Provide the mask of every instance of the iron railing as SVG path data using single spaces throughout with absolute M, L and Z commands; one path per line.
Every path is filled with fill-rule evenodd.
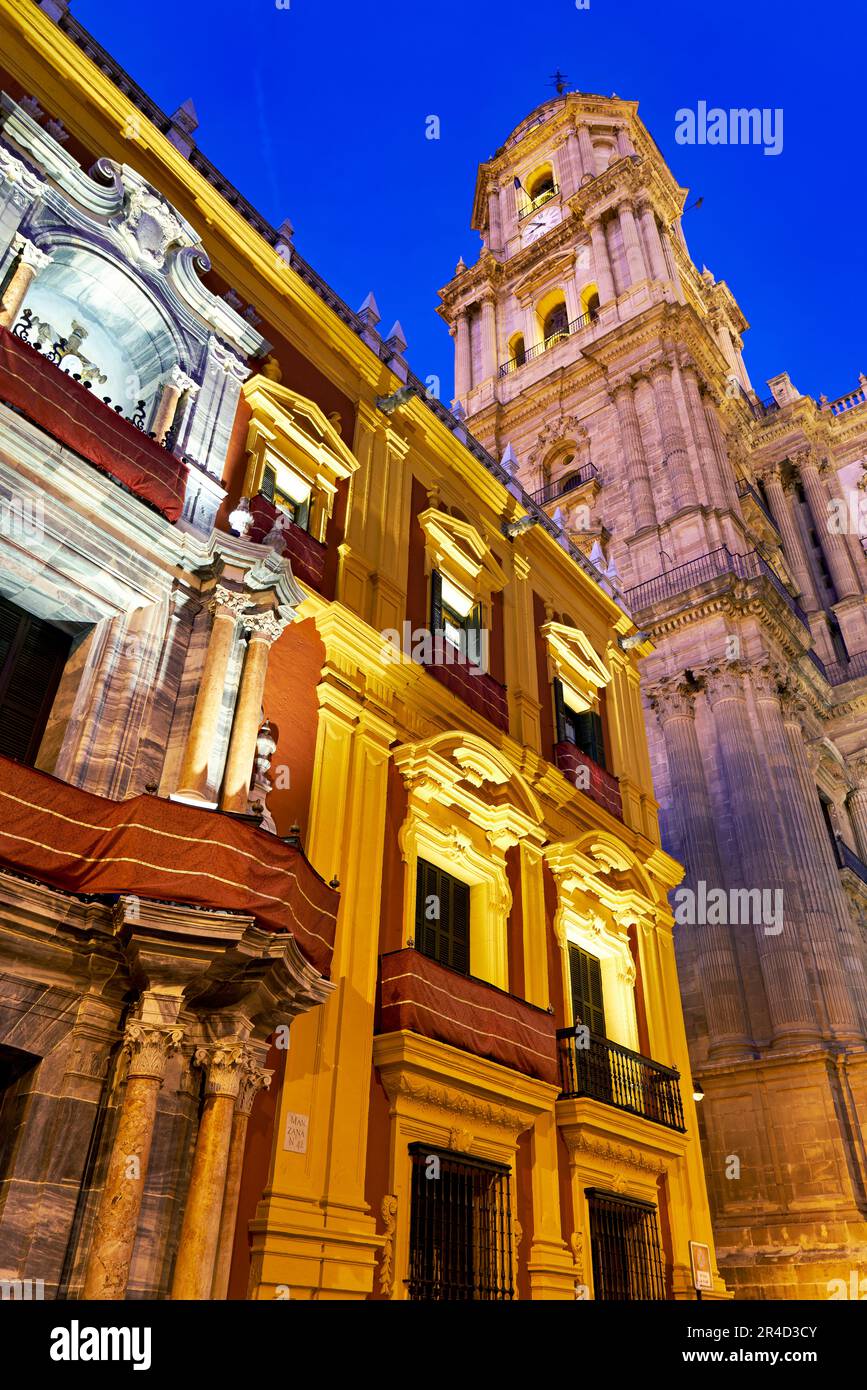
M 589 326 L 598 317 L 598 313 L 594 311 L 580 316 L 569 323 L 562 329 L 551 335 L 542 342 L 526 350 L 522 355 L 510 359 L 499 366 L 499 376 L 504 377 L 546 352 L 568 337 L 581 329 Z
M 779 529 L 769 508 L 757 488 L 746 479 L 738 477 L 737 482 L 737 490 L 739 498 L 750 496 L 775 531 L 779 534 Z
M 587 1189 L 594 1290 L 596 1301 L 660 1301 L 666 1298 L 665 1265 L 661 1249 L 656 1208 L 651 1204 L 596 1189 Z
M 534 501 L 539 505 L 544 505 L 561 497 L 593 480 L 598 477 L 598 471 L 592 462 L 587 462 L 564 476 L 546 484 L 531 494 Z
M 772 586 L 802 624 L 809 629 L 807 615 L 776 574 L 762 554 L 756 550 L 743 554 L 734 554 L 724 546 L 679 565 L 625 591 L 624 597 L 631 611 L 638 612 L 657 603 L 729 573 L 741 579 L 765 578 Z
M 518 220 L 523 220 L 538 208 L 561 192 L 558 184 L 554 183 L 550 188 L 546 189 L 542 192 L 522 205 L 518 212 Z
M 561 1085 L 561 1098 L 589 1097 L 640 1116 L 669 1128 L 683 1132 L 685 1128 L 679 1084 L 679 1073 L 601 1036 L 575 1027 L 557 1030 Z
M 408 1295 L 412 1301 L 510 1301 L 515 1296 L 509 1167 L 415 1141 L 408 1147 L 412 1163 Z
M 830 685 L 837 685 L 867 675 L 867 650 L 850 655 L 847 659 L 825 664 L 824 672 Z
M 835 842 L 838 863 L 840 868 L 849 869 L 867 885 L 867 865 L 838 837 Z

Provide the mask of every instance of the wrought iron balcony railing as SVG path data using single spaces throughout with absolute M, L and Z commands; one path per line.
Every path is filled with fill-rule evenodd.
M 594 311 L 580 316 L 541 342 L 526 350 L 522 355 L 510 359 L 499 366 L 499 376 L 504 377 L 546 352 L 568 337 L 581 329 L 589 326 L 598 316 L 598 312 Z
M 791 595 L 762 554 L 757 550 L 742 554 L 734 554 L 724 546 L 716 550 L 679 565 L 627 590 L 624 596 L 631 610 L 636 612 L 729 573 L 741 579 L 765 578 L 772 586 L 802 624 L 809 629 L 807 615 L 795 598 Z
M 534 501 L 539 505 L 544 505 L 564 496 L 598 477 L 598 471 L 592 462 L 587 462 L 564 476 L 546 484 L 531 494 Z
M 841 869 L 849 869 L 863 882 L 867 885 L 867 866 L 839 837 L 835 842 L 838 864 Z
M 867 675 L 867 650 L 850 655 L 847 659 L 825 664 L 824 673 L 830 685 L 837 685 Z
M 523 220 L 533 212 L 555 196 L 560 192 L 559 185 L 555 183 L 551 187 L 546 189 L 533 198 L 522 204 L 518 214 L 519 221 Z
M 742 498 L 748 496 L 753 500 L 766 519 L 779 535 L 779 529 L 773 516 L 757 488 L 745 478 L 737 478 L 737 495 Z
M 557 1030 L 562 1099 L 588 1097 L 640 1116 L 671 1129 L 683 1132 L 685 1128 L 679 1082 L 679 1073 L 594 1033 L 589 1033 L 589 1047 L 579 1046 L 574 1027 Z

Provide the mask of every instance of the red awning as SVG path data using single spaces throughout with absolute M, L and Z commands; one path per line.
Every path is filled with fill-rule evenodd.
M 186 465 L 99 399 L 96 395 L 7 329 L 0 327 L 0 397 L 60 442 L 127 487 L 132 493 L 155 506 L 169 521 L 177 521 L 183 509 L 188 469 Z
M 5 757 L 0 757 L 0 865 L 74 894 L 134 894 L 140 897 L 253 914 L 263 929 L 292 932 L 307 958 L 326 976 L 330 970 L 339 897 L 314 871 L 301 852 L 272 835 L 230 817 L 147 794 L 119 802 L 96 796 Z
M 406 1029 L 465 1050 L 551 1084 L 557 1084 L 557 1048 L 554 1016 L 481 980 L 458 973 L 410 948 L 386 954 L 381 959 L 381 1033 Z

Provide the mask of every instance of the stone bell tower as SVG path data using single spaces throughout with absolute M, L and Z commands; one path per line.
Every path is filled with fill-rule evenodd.
M 679 968 L 694 1070 L 704 1086 L 703 1142 L 721 1272 L 739 1297 L 827 1297 L 856 1270 L 867 1278 L 867 1167 L 863 1135 L 867 1118 L 867 781 L 867 561 L 857 528 L 840 523 L 867 461 L 867 382 L 836 403 L 804 397 L 783 372 L 761 402 L 741 360 L 746 320 L 727 286 L 693 264 L 680 226 L 686 198 L 637 115 L 636 102 L 567 92 L 537 107 L 479 169 L 472 217 L 484 245 L 475 266 L 459 265 L 439 310 L 455 336 L 455 393 L 473 434 L 508 464 L 535 498 L 593 558 L 656 646 L 642 669 L 648 733 L 666 848 L 686 865 L 685 893 L 676 897 Z

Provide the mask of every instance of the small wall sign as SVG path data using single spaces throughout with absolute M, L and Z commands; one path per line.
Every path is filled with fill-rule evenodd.
M 689 1241 L 693 1282 L 696 1291 L 709 1290 L 713 1288 L 710 1247 L 706 1244 L 693 1241 Z
M 309 1115 L 293 1112 L 289 1112 L 286 1117 L 284 1133 L 283 1147 L 285 1151 L 303 1154 L 307 1152 L 307 1144 L 309 1120 Z

